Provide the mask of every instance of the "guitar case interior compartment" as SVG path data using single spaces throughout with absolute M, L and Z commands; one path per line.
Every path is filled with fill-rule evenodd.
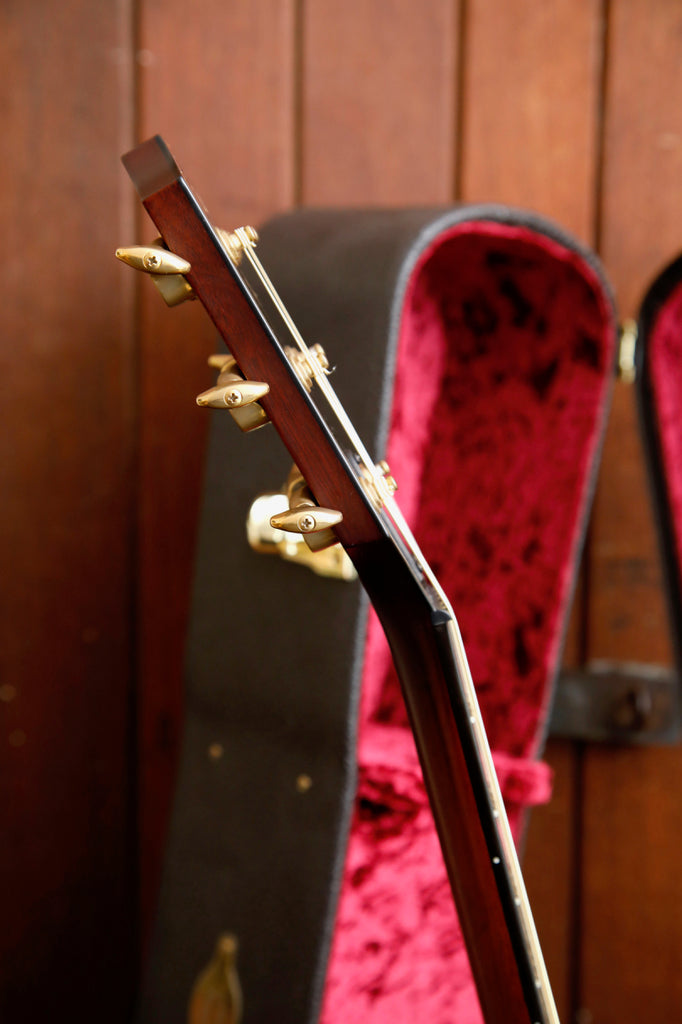
M 249 550 L 243 523 L 254 495 L 280 487 L 288 472 L 286 453 L 270 427 L 243 438 L 228 416 L 213 415 L 189 642 L 184 746 L 151 958 L 138 1012 L 143 1024 L 184 1023 L 189 992 L 221 932 L 237 935 L 245 1024 L 325 1024 L 478 1021 L 479 1012 L 409 728 L 387 647 L 357 583 L 325 579 L 303 567 Z M 300 211 L 272 220 L 261 232 L 260 257 L 307 342 L 323 344 L 333 370 L 331 382 L 371 453 L 387 460 L 398 485 L 397 498 L 458 616 L 514 834 L 520 837 L 525 808 L 550 798 L 550 771 L 539 761 L 593 487 L 613 376 L 616 334 L 610 294 L 596 260 L 556 227 L 534 215 L 497 207 L 415 211 Z
M 667 598 L 672 646 L 676 670 L 658 679 L 644 680 L 644 686 L 649 685 L 648 714 L 641 725 L 644 736 L 650 731 L 655 742 L 678 742 L 682 736 L 682 567 L 682 429 L 680 421 L 680 398 L 682 394 L 682 256 L 677 256 L 653 281 L 644 298 L 637 323 L 636 368 L 638 404 L 660 550 L 664 585 Z

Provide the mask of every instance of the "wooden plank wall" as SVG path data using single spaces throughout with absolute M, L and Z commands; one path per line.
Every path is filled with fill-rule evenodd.
M 0 1018 L 4 1024 L 33 1024 L 46 1016 L 118 1024 L 127 1018 L 134 993 L 139 904 L 145 932 L 151 909 L 182 722 L 181 662 L 205 422 L 197 415 L 192 396 L 207 384 L 204 362 L 213 334 L 194 307 L 170 311 L 111 257 L 115 245 L 150 236 L 117 159 L 134 141 L 157 131 L 167 137 L 221 225 L 256 222 L 295 204 L 394 205 L 490 200 L 531 207 L 553 217 L 600 251 L 616 289 L 621 315 L 632 315 L 652 274 L 682 248 L 682 6 L 672 0 L 295 0 L 209 0 L 193 6 L 173 0 L 5 0 L 0 9 L 4 154 L 0 166 L 0 220 L 5 251 L 1 372 L 0 538 L 3 579 L 0 622 L 0 907 Z M 675 864 L 682 821 L 682 750 L 619 750 L 553 741 L 548 752 L 557 774 L 555 801 L 534 816 L 526 857 L 529 885 L 564 1021 L 609 1024 L 678 1019 L 682 996 L 682 883 Z M 573 659 L 620 656 L 666 664 L 670 655 L 631 388 L 617 386 L 570 653 Z

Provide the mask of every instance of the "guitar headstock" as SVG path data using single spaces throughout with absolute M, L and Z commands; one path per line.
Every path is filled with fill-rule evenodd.
M 271 421 L 291 455 L 296 469 L 287 483 L 288 509 L 271 517 L 272 527 L 302 535 L 313 552 L 339 541 L 348 552 L 384 538 L 396 529 L 397 509 L 389 511 L 394 484 L 385 462 L 374 465 L 329 384 L 327 359 L 320 345 L 307 346 L 292 322 L 256 256 L 257 232 L 248 226 L 227 232 L 214 227 L 161 138 L 155 136 L 123 156 L 123 162 L 161 236 L 156 244 L 116 250 L 118 258 L 150 275 L 170 306 L 191 297 L 200 300 L 230 352 L 211 361 L 218 371 L 217 384 L 197 397 L 198 405 L 230 411 L 242 430 L 249 431 Z

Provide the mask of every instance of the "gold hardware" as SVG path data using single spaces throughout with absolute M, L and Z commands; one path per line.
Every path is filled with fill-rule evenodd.
M 323 348 L 320 344 L 315 344 L 304 350 L 285 345 L 284 350 L 297 376 L 307 392 L 311 391 L 315 378 L 320 374 L 329 375 L 329 362 Z
M 390 466 L 386 460 L 380 460 L 376 467 L 380 472 L 383 478 L 386 487 L 391 494 L 393 494 L 397 491 L 398 487 L 397 483 L 391 473 Z
M 633 319 L 628 319 L 621 325 L 619 333 L 618 364 L 618 378 L 627 384 L 635 381 L 637 373 L 636 366 L 636 350 L 638 335 L 638 329 L 637 322 Z
M 242 1016 L 242 994 L 236 967 L 238 943 L 234 935 L 225 932 L 218 940 L 213 956 L 209 963 L 199 975 L 192 989 L 188 1010 L 188 1024 L 239 1024 Z
M 151 275 L 152 280 L 167 305 L 171 307 L 178 305 L 184 301 L 190 299 L 195 299 L 196 295 L 190 285 L 182 275 L 168 274 L 170 275 Z
M 197 404 L 201 406 L 209 406 L 213 408 L 222 408 L 226 407 L 231 410 L 243 407 L 257 401 L 270 391 L 269 385 L 263 382 L 245 381 L 235 374 L 230 374 L 234 379 L 219 387 L 211 388 L 201 393 L 196 399 Z
M 269 422 L 267 414 L 259 403 L 260 399 L 270 391 L 269 385 L 265 382 L 247 381 L 237 372 L 236 362 L 231 355 L 217 355 L 209 356 L 209 365 L 220 370 L 216 386 L 201 393 L 196 400 L 199 406 L 223 409 L 227 408 L 242 431 L 249 432 Z
M 242 257 L 242 244 L 235 232 L 231 232 L 224 229 L 216 228 L 216 232 L 223 246 L 233 263 L 239 264 Z
M 336 544 L 338 539 L 331 528 L 342 521 L 343 517 L 341 512 L 332 509 L 320 508 L 315 502 L 309 488 L 298 467 L 294 464 L 289 474 L 285 487 L 289 508 L 270 518 L 271 525 L 276 529 L 302 534 L 311 551 L 318 552 Z
M 191 266 L 189 262 L 164 248 L 160 238 L 150 245 L 117 248 L 115 256 L 135 269 L 148 273 L 168 306 L 175 306 L 188 299 L 194 299 L 195 295 L 190 285 L 182 275 L 191 271 Z
M 217 228 L 215 230 L 222 244 L 233 263 L 238 265 L 242 259 L 243 251 L 245 246 L 255 247 L 258 240 L 258 234 L 255 228 L 249 225 L 247 225 L 233 231 Z
M 397 489 L 397 484 L 391 473 L 390 468 L 386 460 L 381 460 L 375 467 L 374 474 L 369 467 L 359 466 L 360 479 L 366 494 L 375 507 L 379 510 L 383 508 L 387 500 L 391 498 Z
M 296 788 L 299 793 L 304 794 L 310 790 L 313 784 L 312 778 L 307 773 L 301 773 L 296 780 Z
M 311 502 L 303 502 L 296 508 L 287 510 L 271 517 L 271 525 L 276 529 L 280 529 L 286 532 L 299 533 L 306 535 L 315 534 L 339 524 L 343 518 L 342 513 L 335 510 L 320 507 Z
M 347 581 L 357 579 L 357 574 L 350 559 L 340 544 L 336 542 L 322 550 L 312 551 L 308 545 L 309 538 L 299 534 L 287 533 L 272 526 L 270 518 L 288 509 L 289 500 L 286 494 L 280 491 L 262 494 L 254 500 L 249 510 L 246 526 L 247 536 L 250 547 L 259 553 L 277 555 L 286 561 L 290 561 L 307 567 L 320 576 Z
M 147 246 L 120 247 L 116 251 L 115 256 L 134 269 L 155 275 L 184 274 L 190 272 L 191 266 L 188 261 L 155 243 Z

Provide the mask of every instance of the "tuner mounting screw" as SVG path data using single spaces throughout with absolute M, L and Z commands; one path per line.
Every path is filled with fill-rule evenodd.
M 161 259 L 157 254 L 149 250 L 142 258 L 142 261 L 145 268 L 153 272 L 161 265 Z
M 242 395 L 240 391 L 235 388 L 232 392 L 226 393 L 224 398 L 225 404 L 229 407 L 234 407 L 238 406 L 242 404 Z

